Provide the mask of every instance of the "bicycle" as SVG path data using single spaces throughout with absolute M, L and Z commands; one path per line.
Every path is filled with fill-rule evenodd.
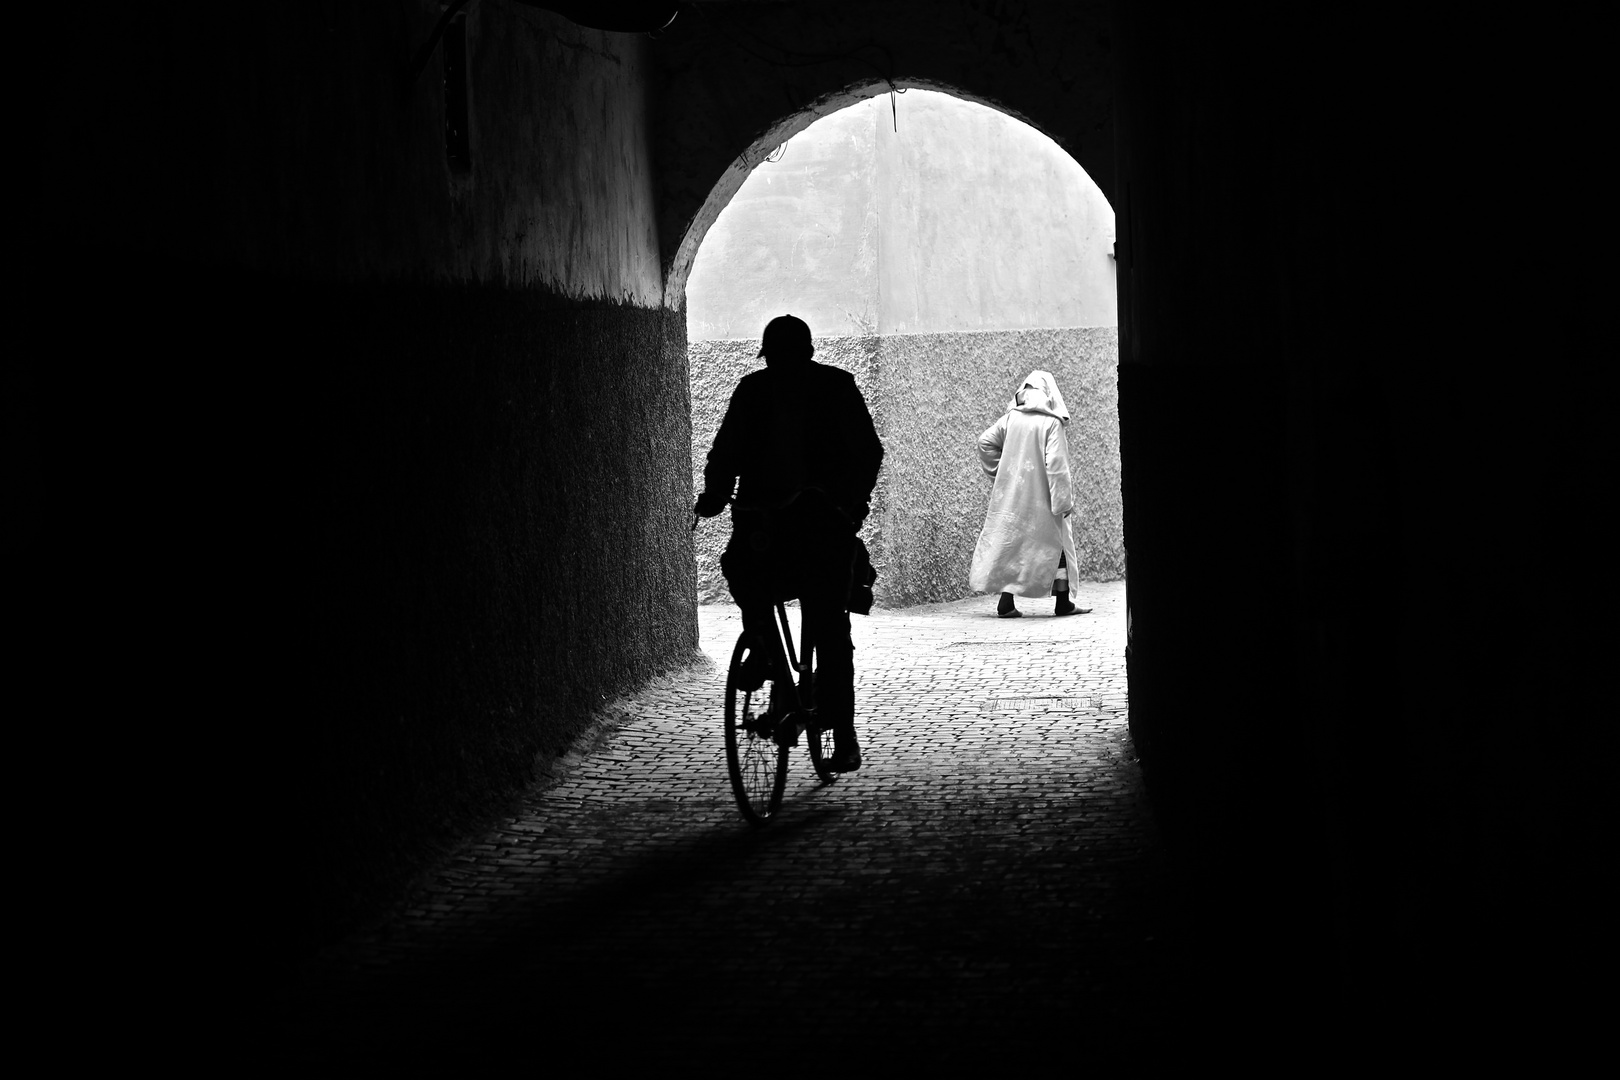
M 743 689 L 745 667 L 754 645 L 746 631 L 738 637 L 728 671 L 724 711 L 727 760 L 732 787 L 741 813 L 752 825 L 765 826 L 779 808 L 785 786 L 790 750 L 803 734 L 813 768 L 821 783 L 832 783 L 838 778 L 823 742 L 824 729 L 819 725 L 814 704 L 813 642 L 807 638 L 801 615 L 800 651 L 796 655 L 784 600 L 775 602 L 776 644 L 782 646 L 758 690 Z
M 832 769 L 830 731 L 819 725 L 814 702 L 814 647 L 801 612 L 799 648 L 796 652 L 784 596 L 775 598 L 771 640 L 755 644 L 746 630 L 738 636 L 728 669 L 724 705 L 724 731 L 729 778 L 742 816 L 754 826 L 765 826 L 780 808 L 791 750 L 803 735 L 814 771 L 822 784 L 834 783 L 840 775 Z M 762 665 L 753 662 L 756 646 L 770 650 Z M 747 677 L 751 670 L 758 679 L 760 665 L 765 669 L 757 687 L 744 688 L 756 680 Z

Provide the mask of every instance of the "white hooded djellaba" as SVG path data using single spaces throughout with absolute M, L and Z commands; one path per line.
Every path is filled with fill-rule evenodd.
M 1074 507 L 1065 427 L 1070 415 L 1050 372 L 1032 371 L 1008 407 L 1008 411 L 978 438 L 980 465 L 994 480 L 984 525 L 977 543 L 970 570 L 970 587 L 978 593 L 1009 593 L 1019 596 L 1047 596 L 1052 590 L 1061 555 L 1072 569 L 1076 561 L 1069 516 Z

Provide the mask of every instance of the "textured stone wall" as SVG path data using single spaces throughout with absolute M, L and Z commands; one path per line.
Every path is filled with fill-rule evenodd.
M 1076 488 L 1075 529 L 1079 564 L 1069 575 L 1076 580 L 1117 580 L 1125 575 L 1122 518 L 1116 372 L 1118 337 L 1115 327 L 1098 327 L 907 335 L 882 338 L 879 356 L 881 393 L 886 402 L 885 516 L 879 598 L 887 607 L 945 601 L 972 595 L 967 585 L 969 562 L 982 525 L 991 483 L 977 464 L 976 437 L 999 416 L 1030 369 L 1051 370 L 1072 413 L 1067 429 Z
M 617 692 L 695 656 L 684 316 L 662 305 L 645 36 L 588 31 L 551 12 L 486 2 L 467 8 L 471 167 L 451 168 L 444 139 L 443 65 L 436 50 L 413 81 L 406 65 L 433 30 L 441 5 L 412 3 L 218 11 L 203 19 L 155 11 L 79 18 L 48 147 L 61 258 L 127 268 L 122 281 L 97 284 L 40 398 L 77 404 L 40 427 L 75 434 L 85 461 L 55 460 L 48 483 L 94 522 L 77 530 L 52 506 L 54 582 L 94 566 L 102 602 L 59 607 L 125 613 L 137 625 L 100 636 L 164 701 L 161 731 L 238 788 L 216 816 L 234 822 L 246 788 L 265 830 L 240 842 L 262 872 L 275 933 L 308 938 L 336 933 L 391 896 L 454 838 L 496 811 Z M 87 500 L 82 479 L 94 474 L 106 490 Z M 72 535 L 92 551 L 68 554 Z
M 887 453 L 864 536 L 880 574 L 875 592 L 880 606 L 896 607 L 972 596 L 967 584 L 971 556 L 982 525 L 990 484 L 977 464 L 976 439 L 1002 412 L 1022 378 L 1037 367 L 1053 372 L 1073 416 L 1068 431 L 1078 506 L 1074 520 L 1080 564 L 1070 573 L 1074 580 L 1115 580 L 1124 576 L 1117 384 L 1117 329 L 1098 327 L 818 339 L 817 360 L 851 370 L 867 399 Z M 701 489 L 703 463 L 735 380 L 758 365 L 756 341 L 690 342 L 694 487 Z M 697 596 L 702 603 L 730 598 L 717 561 L 728 531 L 720 520 L 700 525 L 697 545 Z
M 291 424 L 267 434 L 278 485 L 261 499 L 274 531 L 276 557 L 260 569 L 267 603 L 256 606 L 254 641 L 275 674 L 277 739 L 296 748 L 310 811 L 325 824 L 303 837 L 308 897 L 329 923 L 351 917 L 344 898 L 369 895 L 376 881 L 399 880 L 450 820 L 496 804 L 570 743 L 604 701 L 693 658 L 696 645 L 685 450 L 690 440 L 682 321 L 678 313 L 561 300 L 529 291 L 390 287 L 301 291 L 288 297 L 333 334 L 324 347 L 282 359 L 272 400 Z

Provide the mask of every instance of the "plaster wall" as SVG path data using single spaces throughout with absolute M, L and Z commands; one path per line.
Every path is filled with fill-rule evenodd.
M 880 334 L 930 334 L 948 331 L 1116 325 L 1115 273 L 1111 257 L 1115 214 L 1094 181 L 1073 158 L 1046 135 L 995 109 L 935 92 L 915 90 L 897 98 L 906 125 L 897 133 L 884 124 L 890 99 L 881 96 L 861 106 L 877 120 L 877 219 L 880 224 L 878 275 Z
M 830 115 L 782 146 L 780 160 L 763 162 L 748 178 L 705 237 L 687 285 L 688 336 L 692 340 L 756 338 L 771 318 L 788 311 L 804 319 L 818 337 L 848 337 L 876 334 L 880 318 L 877 272 L 881 234 L 877 192 L 889 179 L 880 173 L 875 120 L 866 102 Z
M 1114 212 L 1096 184 L 1070 155 L 1047 136 L 998 110 L 946 94 L 917 88 L 900 95 L 879 94 L 823 118 L 777 149 L 780 158 L 759 163 L 709 230 L 687 281 L 688 333 L 694 339 L 753 337 L 775 315 L 791 311 L 807 321 L 818 337 L 1018 328 L 1115 325 Z

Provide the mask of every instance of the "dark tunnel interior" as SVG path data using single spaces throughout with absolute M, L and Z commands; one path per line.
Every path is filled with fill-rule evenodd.
M 1118 213 L 1120 439 L 1129 577 L 1129 725 L 1192 942 L 1233 992 L 1173 1006 L 1218 1027 L 1245 1005 L 1332 1046 L 1409 1031 L 1548 1031 L 1525 1018 L 1568 988 L 1589 965 L 1599 767 L 1585 746 L 1583 672 L 1603 669 L 1585 620 L 1594 581 L 1571 508 L 1591 501 L 1594 426 L 1543 421 L 1583 394 L 1559 379 L 1514 381 L 1519 450 L 1478 442 L 1479 340 L 1434 337 L 1468 253 L 1410 232 L 1431 189 L 1399 118 L 1427 99 L 1400 78 L 1368 79 L 1369 57 L 1400 49 L 1385 17 L 1306 8 L 1050 2 L 686 3 L 652 33 L 592 27 L 591 19 L 655 19 L 657 4 L 601 4 L 602 14 L 503 0 L 470 2 L 413 75 L 443 6 L 412 2 L 64 12 L 38 161 L 43 209 L 25 225 L 49 309 L 13 377 L 22 616 L 38 628 L 18 656 L 41 693 L 94 681 L 98 716 L 119 716 L 117 701 L 163 702 L 157 741 L 117 724 L 172 804 L 152 821 L 216 821 L 244 897 L 213 905 L 200 893 L 184 917 L 250 955 L 299 958 L 333 944 L 395 901 L 451 845 L 500 815 L 611 699 L 696 657 L 684 282 L 703 232 L 762 152 L 853 96 L 917 85 L 988 102 L 1052 136 L 1094 177 Z M 535 910 L 547 934 L 603 917 L 586 899 Z M 702 860 L 740 857 L 722 841 L 669 878 L 685 890 Z M 1507 552 L 1540 522 L 1539 556 Z M 1419 256 L 1434 286 L 1405 292 Z M 1535 335 L 1513 330 L 1502 346 L 1531 350 Z

